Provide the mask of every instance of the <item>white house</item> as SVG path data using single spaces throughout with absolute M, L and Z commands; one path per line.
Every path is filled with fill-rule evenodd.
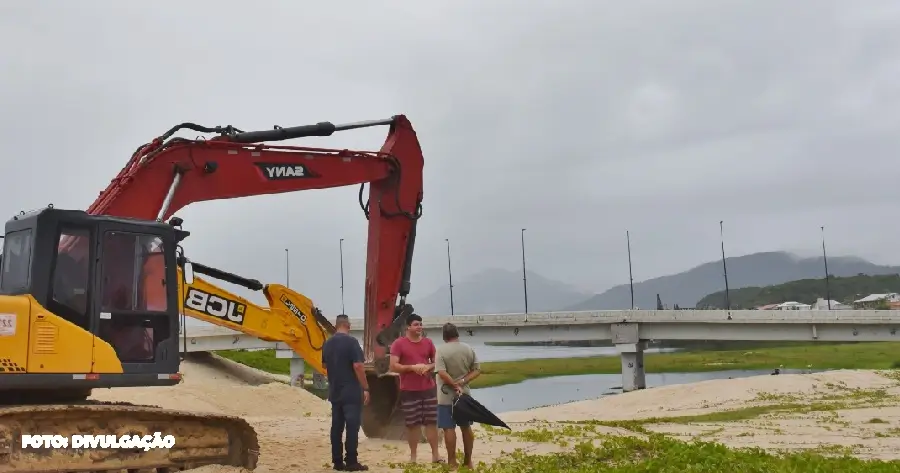
M 812 306 L 812 310 L 829 310 L 829 301 L 823 298 L 818 298 L 816 302 Z M 830 304 L 830 310 L 845 310 L 852 309 L 852 306 L 845 304 L 839 302 L 831 299 Z
M 881 301 L 885 301 L 890 304 L 900 302 L 900 294 L 896 293 L 888 293 L 886 294 L 871 294 L 863 298 L 854 301 L 854 304 L 866 305 L 870 305 Z
M 775 307 L 775 310 L 811 310 L 811 305 L 798 302 L 794 301 L 790 301 L 779 304 Z

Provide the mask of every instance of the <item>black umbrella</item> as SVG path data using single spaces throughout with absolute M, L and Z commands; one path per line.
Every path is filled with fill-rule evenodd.
M 452 416 L 455 421 L 459 423 L 464 423 L 471 422 L 505 428 L 511 430 L 509 426 L 483 405 L 468 394 L 462 393 L 455 398 L 452 407 Z

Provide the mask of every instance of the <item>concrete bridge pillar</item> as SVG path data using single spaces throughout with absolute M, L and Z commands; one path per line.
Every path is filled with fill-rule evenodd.
M 328 385 L 326 376 L 318 372 L 313 372 L 313 387 L 318 390 L 323 390 L 328 389 Z
M 611 325 L 613 343 L 620 354 L 621 359 L 623 383 L 623 393 L 646 388 L 646 379 L 644 365 L 644 351 L 646 347 L 646 342 L 639 339 L 639 328 L 637 323 L 620 323 Z
M 282 348 L 280 342 L 276 349 L 276 358 L 285 358 L 289 359 L 290 379 L 290 385 L 293 387 L 304 387 L 305 377 L 305 362 L 299 355 L 289 348 Z
M 276 346 L 276 358 L 285 358 L 289 359 L 290 379 L 290 385 L 293 387 L 304 387 L 305 381 L 305 362 L 298 354 L 285 345 L 278 343 Z M 320 390 L 327 389 L 327 379 L 323 374 L 313 371 L 313 388 Z

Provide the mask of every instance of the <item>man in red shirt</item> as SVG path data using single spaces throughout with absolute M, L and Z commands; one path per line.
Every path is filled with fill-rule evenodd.
M 416 462 L 416 455 L 422 426 L 432 451 L 432 462 L 437 463 L 441 462 L 438 447 L 437 414 L 437 394 L 434 368 L 435 364 L 436 348 L 431 340 L 423 336 L 423 328 L 422 317 L 412 313 L 406 320 L 407 328 L 406 335 L 397 339 L 390 347 L 390 369 L 400 375 L 400 407 L 404 415 L 411 462 Z

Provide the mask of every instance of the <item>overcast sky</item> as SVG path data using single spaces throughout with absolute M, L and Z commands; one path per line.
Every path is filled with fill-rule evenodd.
M 900 263 L 900 185 L 900 1 L 791 2 L 777 1 L 593 1 L 317 2 L 218 2 L 0 2 L 0 138 L 4 174 L 0 216 L 47 205 L 86 209 L 139 146 L 181 121 L 259 129 L 327 121 L 340 123 L 406 114 L 416 128 L 425 154 L 424 216 L 419 223 L 411 298 L 422 297 L 447 284 L 445 237 L 452 241 L 455 281 L 490 267 L 521 269 L 520 229 L 525 227 L 528 268 L 538 273 L 597 293 L 628 279 L 625 232 L 630 229 L 636 281 L 680 271 L 719 257 L 719 221 L 724 219 L 726 251 L 730 256 L 781 249 L 816 254 L 821 251 L 820 226 L 826 226 L 829 255 L 852 254 L 881 263 Z M 358 186 L 197 204 L 179 211 L 192 235 L 186 245 L 192 259 L 264 281 L 285 282 L 284 247 L 291 250 L 291 286 L 312 298 L 330 318 L 340 310 L 339 239 L 343 237 L 347 313 L 361 317 L 367 222 L 357 204 Z M 301 141 L 313 146 L 378 150 L 388 129 L 374 128 Z

